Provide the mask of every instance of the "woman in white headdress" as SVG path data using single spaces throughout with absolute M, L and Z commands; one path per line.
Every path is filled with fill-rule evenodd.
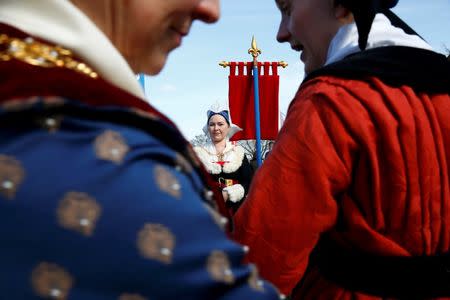
M 227 206 L 233 214 L 239 207 L 247 194 L 248 190 L 253 174 L 253 170 L 246 156 L 243 148 L 234 142 L 228 141 L 233 135 L 242 129 L 232 123 L 230 117 L 228 110 L 215 109 L 207 111 L 207 124 L 202 129 L 209 138 L 205 145 L 194 147 L 197 154 L 209 173 L 211 174 L 221 190 Z

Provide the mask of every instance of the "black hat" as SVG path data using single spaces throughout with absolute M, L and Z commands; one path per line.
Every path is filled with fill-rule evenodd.
M 349 9 L 353 13 L 359 36 L 358 43 L 361 50 L 366 48 L 368 36 L 374 19 L 377 13 L 382 13 L 386 15 L 394 26 L 402 28 L 408 34 L 418 34 L 413 30 L 390 10 L 392 8 L 396 6 L 399 0 L 336 0 L 336 4 L 340 4 Z

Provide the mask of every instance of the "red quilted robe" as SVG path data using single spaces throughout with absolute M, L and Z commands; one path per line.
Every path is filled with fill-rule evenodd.
M 298 92 L 289 109 L 286 120 L 270 155 L 254 178 L 247 200 L 235 216 L 234 239 L 249 246 L 248 260 L 257 263 L 262 276 L 273 282 L 284 294 L 289 294 L 300 280 L 304 281 L 303 289 L 296 291 L 293 299 L 379 299 L 374 297 L 348 291 L 327 280 L 314 269 L 302 278 L 308 264 L 308 257 L 322 233 L 333 229 L 339 217 L 346 230 L 339 233 L 338 238 L 344 244 L 375 255 L 407 256 L 447 252 L 450 244 L 450 202 L 449 179 L 450 149 L 450 96 L 445 93 L 430 96 L 423 93 L 416 93 L 409 87 L 392 88 L 373 77 L 365 81 L 350 80 L 328 76 L 320 76 L 305 83 Z

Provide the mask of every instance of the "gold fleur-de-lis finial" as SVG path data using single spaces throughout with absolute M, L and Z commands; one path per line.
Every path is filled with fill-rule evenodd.
M 251 54 L 253 58 L 253 65 L 256 66 L 258 62 L 257 59 L 258 56 L 262 53 L 261 49 L 258 48 L 255 37 L 253 35 L 252 37 L 251 48 L 248 50 L 248 54 Z M 224 68 L 229 67 L 233 64 L 231 62 L 223 61 L 221 61 L 218 65 Z M 279 61 L 278 63 L 277 61 L 277 65 L 283 68 L 285 68 L 289 65 L 287 63 L 283 61 Z
M 278 66 L 281 66 L 282 68 L 286 68 L 288 65 L 289 64 L 283 61 L 279 61 L 278 64 Z
M 262 53 L 260 49 L 257 46 L 256 40 L 254 36 L 252 37 L 251 48 L 247 52 L 253 56 L 253 61 L 256 62 L 258 56 Z
M 224 61 L 222 61 L 218 64 L 224 68 L 228 67 L 230 64 L 231 63 Z

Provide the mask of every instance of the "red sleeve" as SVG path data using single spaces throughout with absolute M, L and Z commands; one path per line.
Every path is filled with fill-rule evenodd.
M 327 94 L 319 87 L 300 91 L 290 108 L 286 120 L 273 149 L 268 158 L 256 174 L 247 199 L 235 216 L 235 229 L 233 236 L 237 241 L 249 247 L 248 260 L 257 264 L 263 277 L 271 281 L 285 294 L 289 294 L 302 277 L 308 263 L 308 257 L 315 245 L 321 233 L 332 227 L 336 221 L 337 213 L 336 199 L 350 182 L 351 158 L 356 146 L 332 105 L 329 104 Z M 322 90 L 316 94 L 314 90 Z

